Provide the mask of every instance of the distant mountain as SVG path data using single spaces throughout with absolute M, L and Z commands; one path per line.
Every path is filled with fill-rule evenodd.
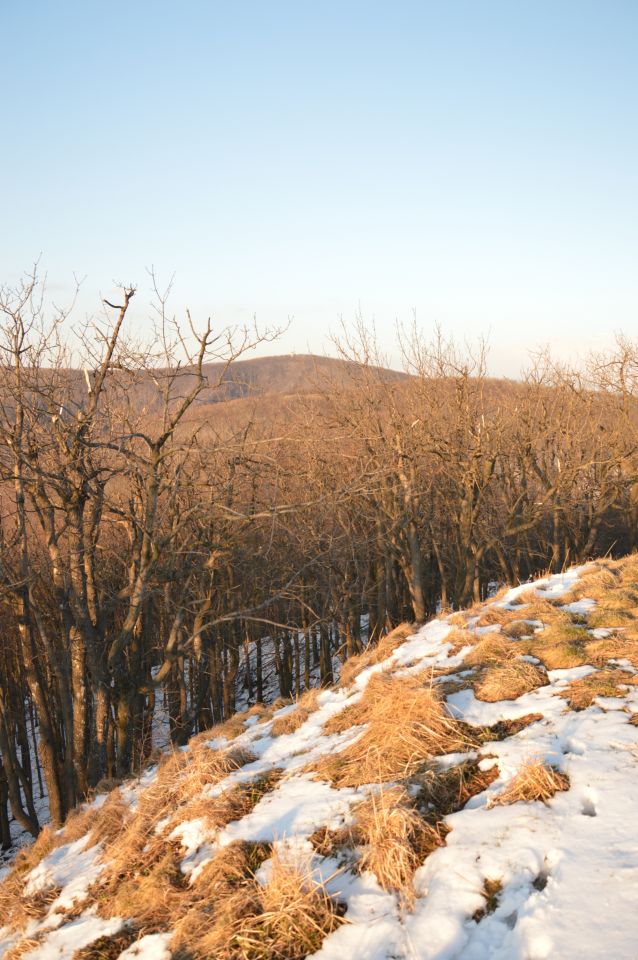
M 285 355 L 239 360 L 232 363 L 225 372 L 223 363 L 205 365 L 210 384 L 215 384 L 223 373 L 221 387 L 205 390 L 200 397 L 200 404 L 251 397 L 277 395 L 294 395 L 318 392 L 328 384 L 333 388 L 342 389 L 356 379 L 357 364 L 340 359 L 309 354 Z M 406 373 L 383 368 L 379 368 L 383 379 L 390 382 L 406 378 Z

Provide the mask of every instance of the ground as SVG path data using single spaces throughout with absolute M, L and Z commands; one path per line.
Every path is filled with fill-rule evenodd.
M 254 960 L 268 958 L 468 960 L 635 959 L 635 918 L 638 906 L 638 685 L 638 559 L 598 562 L 506 591 L 466 612 L 442 616 L 418 629 L 403 628 L 350 666 L 340 687 L 308 694 L 298 703 L 250 710 L 219 729 L 202 734 L 141 777 L 79 811 L 61 832 L 47 830 L 34 847 L 22 852 L 0 886 L 0 956 L 6 960 L 115 957 L 157 960 L 215 957 Z

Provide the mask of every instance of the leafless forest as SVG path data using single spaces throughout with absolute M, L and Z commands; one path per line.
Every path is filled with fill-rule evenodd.
M 314 682 L 331 683 L 335 667 L 402 621 L 425 621 L 439 606 L 454 608 L 484 597 L 494 582 L 514 582 L 600 554 L 623 554 L 638 547 L 638 347 L 620 336 L 615 351 L 570 370 L 539 354 L 517 382 L 490 379 L 485 348 L 451 344 L 439 333 L 407 331 L 400 337 L 404 374 L 388 371 L 363 323 L 356 324 L 335 344 L 339 360 L 292 358 L 263 365 L 274 384 L 260 390 L 247 352 L 277 334 L 196 325 L 196 318 L 173 321 L 162 293 L 154 304 L 155 334 L 144 344 L 126 320 L 135 291 L 124 287 L 94 323 L 75 327 L 68 316 L 45 309 L 41 284 L 34 274 L 0 293 L 0 618 L 0 841 L 11 846 L 11 819 L 36 836 L 42 797 L 55 824 L 99 783 L 137 772 L 152 754 L 157 715 L 165 714 L 174 744 L 231 716 L 238 702 L 253 703 L 273 694 L 296 697 Z

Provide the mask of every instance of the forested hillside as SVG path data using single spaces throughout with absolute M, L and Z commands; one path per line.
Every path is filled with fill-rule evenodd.
M 139 771 L 168 736 L 176 745 L 232 716 L 236 708 L 332 683 L 343 664 L 402 621 L 423 622 L 440 609 L 455 609 L 486 597 L 494 584 L 522 582 L 537 571 L 557 571 L 595 555 L 627 553 L 638 546 L 637 348 L 621 338 L 615 352 L 573 371 L 540 356 L 518 382 L 490 380 L 485 352 L 410 332 L 401 341 L 405 372 L 390 372 L 364 328 L 353 329 L 338 346 L 339 359 L 290 358 L 244 361 L 245 353 L 276 335 L 174 322 L 160 298 L 155 336 L 146 344 L 126 325 L 134 289 L 124 289 L 96 326 L 71 329 L 67 317 L 43 311 L 37 278 L 27 278 L 19 288 L 2 290 L 0 342 L 0 620 L 0 826 L 3 847 L 10 847 L 18 827 L 35 836 L 48 817 L 56 825 L 99 784 Z

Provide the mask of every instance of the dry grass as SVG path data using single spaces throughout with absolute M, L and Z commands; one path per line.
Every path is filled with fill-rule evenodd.
M 20 960 L 40 946 L 44 938 L 44 932 L 33 936 L 23 938 L 3 953 L 3 960 Z
M 604 597 L 597 601 L 596 607 L 588 611 L 587 618 L 588 623 L 592 628 L 603 627 L 622 627 L 635 625 L 637 621 L 636 605 L 638 604 L 638 595 L 635 590 L 629 590 L 617 588 L 612 592 L 608 592 Z
M 512 719 L 502 720 L 491 726 L 480 728 L 478 734 L 482 742 L 500 741 L 514 736 L 531 724 L 539 721 L 543 719 L 543 714 L 537 713 L 531 713 L 518 718 Z
M 626 686 L 638 683 L 636 676 L 626 671 L 618 669 L 604 669 L 581 679 L 573 681 L 560 692 L 560 696 L 568 701 L 570 708 L 577 711 L 583 710 L 591 706 L 597 697 L 623 697 L 627 694 Z
M 140 939 L 142 935 L 138 929 L 126 925 L 119 933 L 108 936 L 103 936 L 87 946 L 74 952 L 72 960 L 117 960 L 123 952 Z
M 106 834 L 100 836 L 104 849 L 102 858 L 106 868 L 90 894 L 101 916 L 110 917 L 121 915 L 131 918 L 144 933 L 161 930 L 166 917 L 179 913 L 184 891 L 185 878 L 180 869 L 183 851 L 179 842 L 167 840 L 168 834 L 178 822 L 194 819 L 197 814 L 210 818 L 211 828 L 235 818 L 237 812 L 247 811 L 254 803 L 243 790 L 227 790 L 214 800 L 204 796 L 205 788 L 222 780 L 253 757 L 242 750 L 214 751 L 200 741 L 187 751 L 179 751 L 165 757 L 159 768 L 155 779 L 141 794 L 137 805 L 115 834 L 111 829 L 112 817 L 108 819 L 109 828 Z
M 254 843 L 235 843 L 222 848 L 204 868 L 191 885 L 179 868 L 183 853 L 176 843 L 164 841 L 161 856 L 128 876 L 116 878 L 116 882 L 100 883 L 94 894 L 99 914 L 107 917 L 123 915 L 133 920 L 135 929 L 140 935 L 168 930 L 173 932 L 172 947 L 175 957 L 211 957 L 201 942 L 207 940 L 213 930 L 221 942 L 224 930 L 229 937 L 229 924 L 236 921 L 249 903 L 253 912 L 259 900 L 258 885 L 253 875 L 271 852 L 270 845 Z
M 632 555 L 617 561 L 602 560 L 591 567 L 579 580 L 569 594 L 561 599 L 561 603 L 568 603 L 585 598 L 596 600 L 596 605 L 587 615 L 587 621 L 591 627 L 611 627 L 635 624 L 638 619 L 638 555 Z
M 485 878 L 483 885 L 482 895 L 484 898 L 484 906 L 473 913 L 473 920 L 478 923 L 490 914 L 494 913 L 499 903 L 501 893 L 504 885 L 500 879 Z
M 454 766 L 442 769 L 434 765 L 428 767 L 412 780 L 418 788 L 417 804 L 431 823 L 438 825 L 443 818 L 463 808 L 470 798 L 484 791 L 500 775 L 496 764 L 486 770 L 481 770 L 476 760 L 468 760 Z
M 283 707 L 288 705 L 293 701 L 279 697 L 269 704 L 258 702 L 246 710 L 235 714 L 227 720 L 201 731 L 189 740 L 189 747 L 204 745 L 215 739 L 224 739 L 229 741 L 246 732 L 250 728 L 246 726 L 246 721 L 256 716 L 259 722 L 266 722 L 271 719 L 274 713 Z
M 200 955 L 197 944 L 208 935 L 215 924 L 219 927 L 232 920 L 233 911 L 239 907 L 237 919 L 245 909 L 256 910 L 255 874 L 264 861 L 272 855 L 271 844 L 238 842 L 222 848 L 204 868 L 193 884 L 190 898 L 180 916 L 172 925 L 174 932 L 172 947 L 176 949 L 178 955 L 186 949 L 191 957 L 190 946 L 195 943 L 195 955 Z
M 126 804 L 116 788 L 100 808 L 83 808 L 71 815 L 62 831 L 45 830 L 35 845 L 17 857 L 13 871 L 0 887 L 0 922 L 18 930 L 46 913 L 58 890 L 28 898 L 25 893 L 27 873 L 53 848 L 87 836 L 87 844 L 101 842 L 106 869 L 93 889 L 88 903 L 104 916 L 123 915 L 131 919 L 131 927 L 114 937 L 103 938 L 78 954 L 80 960 L 114 960 L 128 945 L 146 933 L 172 929 L 174 960 L 267 960 L 297 960 L 318 949 L 326 935 L 343 923 L 341 908 L 311 874 L 310 863 L 293 865 L 274 853 L 269 881 L 262 887 L 254 875 L 272 852 L 268 844 L 237 843 L 219 850 L 191 884 L 179 869 L 184 849 L 168 835 L 178 823 L 201 818 L 211 833 L 244 816 L 279 782 L 281 770 L 210 796 L 206 789 L 254 758 L 242 750 L 211 751 L 206 742 L 219 737 L 233 739 L 246 730 L 246 720 L 256 715 L 263 723 L 286 703 L 280 700 L 266 707 L 262 703 L 191 739 L 191 748 L 162 758 L 155 781 L 140 794 L 136 809 Z M 310 839 L 317 854 L 358 858 L 358 869 L 372 871 L 383 888 L 397 893 L 404 906 L 413 902 L 413 873 L 431 851 L 445 842 L 444 817 L 462 808 L 499 776 L 496 764 L 484 772 L 473 760 L 442 770 L 433 760 L 436 756 L 512 736 L 541 717 L 537 714 L 475 730 L 450 716 L 432 674 L 398 676 L 385 672 L 372 676 L 360 700 L 326 722 L 326 734 L 361 727 L 361 736 L 344 750 L 315 762 L 314 773 L 342 786 L 393 782 L 357 806 L 353 827 L 317 830 Z M 599 696 L 623 696 L 622 687 L 636 682 L 632 674 L 606 665 L 609 660 L 626 658 L 638 664 L 638 556 L 618 562 L 606 561 L 591 568 L 571 592 L 554 602 L 527 589 L 514 611 L 484 604 L 449 617 L 455 628 L 446 638 L 456 651 L 472 645 L 464 665 L 475 670 L 470 681 L 478 698 L 492 702 L 516 698 L 548 681 L 545 670 L 519 658 L 523 652 L 536 656 L 550 669 L 591 663 L 604 668 L 560 692 L 573 710 L 585 709 Z M 568 777 L 537 759 L 525 765 L 490 805 L 549 800 L 557 791 L 570 789 Z M 342 666 L 341 685 L 349 685 L 363 668 L 382 662 L 416 630 L 407 622 Z M 318 690 L 311 690 L 284 716 L 273 720 L 273 735 L 292 733 L 317 709 Z M 596 641 L 562 606 L 588 596 L 598 604 L 587 616 L 588 625 L 620 628 L 608 637 Z M 484 890 L 485 905 L 474 917 L 478 921 L 497 906 L 501 881 L 488 878 Z M 478 626 L 498 625 L 503 629 L 480 636 L 465 628 L 470 615 L 478 616 Z M 38 944 L 36 940 L 22 940 L 6 956 L 15 960 Z M 542 621 L 546 627 L 537 634 L 527 619 Z M 638 726 L 637 712 L 627 722 Z
M 25 893 L 25 886 L 24 877 L 14 884 L 10 876 L 0 888 L 0 917 L 3 925 L 14 931 L 19 931 L 24 929 L 31 920 L 42 920 L 61 891 L 57 886 L 36 894 L 30 895 Z M 3 889 L 6 884 L 7 890 Z
M 183 852 L 181 845 L 177 842 L 157 838 L 154 843 L 150 843 L 144 857 L 137 853 L 133 858 L 129 868 L 124 868 L 125 850 L 119 849 L 115 865 L 108 864 L 107 869 L 91 892 L 93 901 L 97 906 L 99 915 L 106 918 L 124 916 L 134 921 L 136 925 L 146 933 L 162 931 L 171 918 L 179 915 L 180 906 L 187 890 L 186 879 L 180 868 Z
M 638 666 L 638 630 L 634 628 L 624 628 L 620 631 L 604 638 L 591 640 L 585 647 L 588 660 L 593 666 L 602 667 L 611 659 L 618 660 L 625 659 L 631 662 L 634 666 Z
M 273 722 L 271 730 L 273 736 L 294 733 L 308 718 L 318 708 L 318 700 L 321 690 L 317 688 L 313 688 L 306 691 L 296 704 L 295 709 L 286 714 L 282 717 L 276 718 Z
M 561 622 L 567 624 L 572 622 L 571 616 L 561 609 L 560 605 L 563 601 L 562 597 L 554 601 L 536 593 L 533 588 L 520 594 L 517 603 L 517 609 L 512 611 L 517 615 L 517 619 L 535 620 L 544 622 Z
M 97 843 L 108 846 L 120 837 L 124 825 L 130 817 L 131 811 L 130 805 L 123 799 L 119 789 L 115 789 L 97 809 L 91 806 L 83 806 L 71 812 L 64 825 L 62 838 L 64 843 L 71 843 L 87 835 L 87 846 Z
M 410 785 L 417 792 L 413 798 L 405 788 L 398 785 L 387 788 L 357 806 L 355 824 L 334 830 L 324 827 L 314 832 L 310 839 L 317 853 L 351 861 L 356 859 L 355 846 L 364 847 L 357 866 L 361 870 L 370 869 L 385 889 L 399 892 L 404 903 L 412 900 L 412 878 L 414 871 L 434 849 L 444 844 L 449 829 L 443 821 L 446 816 L 463 808 L 470 798 L 486 789 L 498 775 L 497 765 L 483 772 L 476 761 L 466 761 L 445 770 L 433 764 L 410 779 Z
M 197 797 L 177 810 L 171 819 L 167 820 L 163 826 L 160 836 L 167 836 L 182 823 L 200 820 L 204 822 L 208 833 L 212 834 L 231 822 L 242 818 L 252 811 L 259 801 L 276 787 L 283 774 L 283 769 L 275 768 L 260 776 L 225 790 L 213 797 L 207 794 Z
M 172 938 L 171 949 L 176 960 L 204 956 L 198 945 L 208 935 L 215 924 L 220 925 L 226 921 L 231 922 L 233 910 L 239 907 L 240 911 L 254 905 L 254 875 L 261 865 L 271 854 L 271 845 L 262 843 L 235 842 L 221 849 L 203 869 L 195 881 L 184 893 L 179 904 L 179 910 L 175 912 L 171 919 Z
M 547 673 L 545 669 L 521 659 L 491 666 L 482 671 L 474 686 L 475 695 L 478 700 L 489 702 L 496 702 L 504 700 L 515 700 L 524 694 L 547 684 L 548 680 Z
M 364 669 L 372 665 L 380 663 L 389 657 L 406 639 L 417 631 L 419 625 L 411 623 L 404 622 L 385 635 L 375 644 L 371 644 L 364 652 L 345 661 L 341 669 L 339 686 L 350 686 L 358 674 Z
M 195 881 L 193 886 L 199 896 L 209 899 L 218 899 L 226 896 L 242 883 L 253 878 L 259 868 L 272 854 L 271 843 L 238 841 L 221 848 L 204 868 Z
M 168 817 L 162 818 L 162 828 L 151 833 L 141 830 L 136 818 L 116 849 L 108 851 L 106 868 L 94 892 L 101 916 L 110 917 L 122 915 L 132 918 L 138 926 L 147 932 L 160 928 L 164 917 L 169 916 L 178 919 L 189 905 L 185 889 L 186 880 L 180 869 L 183 851 L 179 842 L 168 839 L 173 829 L 181 823 L 201 819 L 211 835 L 229 823 L 246 816 L 265 795 L 273 789 L 281 777 L 283 771 L 275 769 L 259 778 L 223 791 L 216 797 L 195 795 L 190 802 L 182 805 Z
M 308 838 L 314 850 L 320 855 L 326 857 L 341 857 L 345 855 L 350 858 L 354 856 L 353 845 L 355 843 L 351 826 L 344 826 L 337 828 L 330 828 L 325 825 L 316 829 Z
M 458 610 L 448 614 L 446 618 L 448 623 L 458 628 L 464 629 L 470 616 L 469 612 L 465 610 Z
M 492 799 L 489 806 L 507 805 L 519 802 L 527 802 L 540 801 L 547 803 L 558 791 L 568 791 L 570 784 L 569 778 L 552 766 L 546 764 L 542 761 L 532 760 L 524 765 L 503 792 Z
M 23 929 L 30 920 L 43 917 L 60 890 L 52 890 L 45 893 L 30 896 L 25 893 L 29 874 L 49 852 L 66 842 L 61 831 L 57 831 L 50 827 L 45 827 L 32 845 L 21 850 L 15 858 L 11 872 L 0 884 L 0 922 L 11 929 L 16 930 Z
M 189 740 L 189 746 L 205 744 L 210 741 L 218 739 L 232 740 L 247 731 L 246 720 L 256 715 L 261 719 L 266 711 L 266 706 L 262 704 L 258 704 L 253 708 L 235 714 L 227 720 L 217 724 L 202 731 Z
M 560 604 L 565 605 L 587 598 L 592 599 L 599 603 L 604 603 L 622 586 L 623 580 L 621 565 L 613 561 L 602 561 L 594 564 L 590 564 L 585 572 L 580 575 L 578 580 L 570 590 L 560 598 Z
M 591 636 L 586 629 L 567 623 L 558 618 L 555 622 L 549 623 L 545 629 L 529 640 L 519 642 L 526 652 L 541 660 L 548 670 L 563 669 L 584 665 L 588 662 L 587 645 L 591 640 Z
M 475 667 L 483 667 L 495 664 L 501 664 L 519 657 L 521 650 L 518 644 L 499 633 L 488 633 L 474 642 L 472 650 L 467 654 L 464 660 L 464 666 Z
M 370 870 L 384 889 L 399 894 L 401 902 L 408 907 L 414 902 L 413 876 L 415 871 L 433 850 L 444 844 L 445 831 L 429 824 L 416 810 L 405 788 L 394 786 L 372 795 L 356 808 L 356 821 L 353 833 L 356 842 L 363 846 L 359 866 L 361 871 Z
M 234 771 L 255 759 L 247 750 L 235 749 L 224 751 L 210 749 L 204 743 L 193 745 L 188 751 L 178 751 L 166 757 L 160 766 L 155 780 L 143 793 L 140 799 L 139 809 L 147 819 L 151 818 L 157 821 L 201 794 L 206 787 L 217 783 Z
M 346 730 L 354 725 L 365 724 L 366 728 L 360 737 L 352 744 L 336 754 L 321 758 L 313 768 L 320 777 L 331 781 L 339 786 L 358 786 L 363 784 L 403 779 L 411 774 L 425 761 L 434 756 L 468 748 L 468 738 L 462 727 L 449 715 L 437 689 L 423 680 L 422 675 L 398 677 L 383 673 L 372 676 L 360 701 L 344 710 L 325 725 L 326 732 Z
M 206 925 L 195 929 L 195 935 L 186 934 L 186 955 L 203 960 L 214 957 L 218 960 L 300 960 L 317 951 L 326 937 L 344 923 L 342 908 L 328 893 L 324 885 L 313 876 L 310 864 L 289 863 L 274 851 L 267 882 L 263 886 L 253 879 L 248 879 L 227 896 L 217 900 Z M 178 942 L 177 959 L 181 955 Z
M 509 638 L 516 640 L 518 640 L 524 637 L 529 637 L 534 634 L 536 627 L 533 623 L 528 622 L 527 620 L 515 619 L 503 627 L 503 634 Z
M 508 624 L 517 617 L 517 612 L 495 605 L 491 602 L 477 611 L 478 620 L 475 625 L 478 628 L 493 625 L 499 625 L 503 626 Z
M 450 656 L 458 654 L 463 648 L 474 645 L 477 637 L 468 629 L 464 629 L 454 628 L 445 639 L 445 644 L 451 644 Z

